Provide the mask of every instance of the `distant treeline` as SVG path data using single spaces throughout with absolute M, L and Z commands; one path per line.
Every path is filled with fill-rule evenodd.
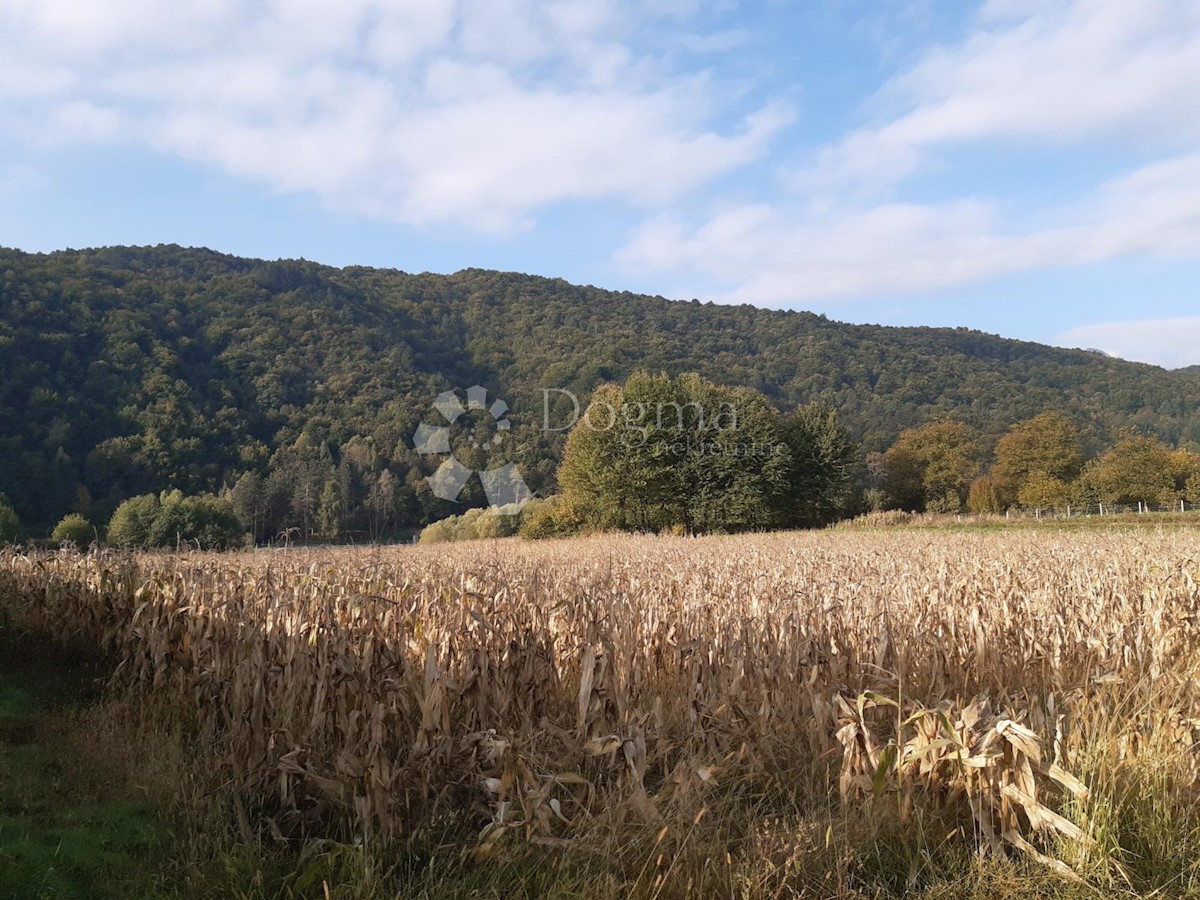
M 765 396 L 749 388 L 723 388 L 695 375 L 677 377 L 637 373 L 624 384 L 598 388 L 580 424 L 572 430 L 556 477 L 562 493 L 500 509 L 471 508 L 428 525 L 420 534 L 424 543 L 521 535 L 536 539 L 607 530 L 694 533 L 821 527 L 865 511 L 892 510 L 944 513 L 999 513 L 1016 506 L 1041 509 L 1126 504 L 1169 505 L 1200 502 L 1200 452 L 1169 447 L 1152 437 L 1128 432 L 1094 458 L 1087 455 L 1079 429 L 1053 411 L 1012 426 L 989 454 L 979 434 L 959 422 L 945 419 L 904 431 L 888 451 L 864 456 L 831 409 L 810 405 L 781 415 Z M 385 468 L 353 509 L 345 485 L 369 483 L 345 456 L 337 468 L 316 451 L 304 453 L 315 475 L 295 468 L 289 481 L 246 474 L 219 495 L 186 496 L 178 490 L 137 496 L 121 503 L 104 529 L 98 529 L 80 513 L 67 514 L 51 532 L 53 542 L 141 548 L 188 546 L 221 549 L 257 544 L 276 514 L 286 523 L 289 513 L 306 525 L 279 531 L 278 539 L 339 541 L 346 523 L 364 515 L 374 540 L 383 540 L 395 509 L 396 486 Z M 0 541 L 18 540 L 24 533 L 16 510 L 0 495 Z M 313 497 L 311 510 L 301 501 Z
M 812 314 L 684 302 L 570 285 L 560 280 L 476 270 L 445 276 L 359 268 L 335 269 L 304 261 L 265 262 L 170 246 L 32 254 L 0 249 L 0 486 L 29 536 L 45 537 L 67 513 L 104 524 L 126 499 L 179 490 L 185 496 L 223 496 L 257 542 L 292 532 L 307 540 L 360 541 L 403 538 L 424 525 L 485 502 L 476 478 L 452 504 L 431 494 L 425 480 L 443 461 L 414 452 L 412 437 L 442 392 L 479 383 L 512 406 L 506 449 L 536 496 L 555 496 L 566 434 L 541 429 L 542 390 L 570 390 L 586 405 L 600 384 L 622 384 L 639 370 L 677 377 L 692 372 L 722 387 L 755 389 L 780 411 L 812 406 L 831 409 L 864 452 L 886 452 L 903 430 L 952 417 L 977 436 L 982 460 L 1011 425 L 1052 409 L 1077 428 L 1083 454 L 1094 459 L 1130 428 L 1176 447 L 1200 443 L 1200 371 L 1177 372 L 960 330 L 845 325 Z M 471 469 L 487 467 L 485 450 L 464 445 L 456 451 Z

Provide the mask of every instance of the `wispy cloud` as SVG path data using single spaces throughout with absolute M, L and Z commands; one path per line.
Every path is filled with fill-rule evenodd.
M 783 305 L 806 301 L 949 288 L 1008 273 L 1041 268 L 1080 265 L 1125 256 L 1200 257 L 1200 154 L 1154 163 L 1099 187 L 1090 199 L 1055 211 L 1053 225 L 1023 232 L 1008 230 L 996 205 L 976 199 L 936 204 L 892 203 L 813 216 L 805 208 L 755 205 L 726 208 L 697 226 L 676 219 L 662 217 L 646 224 L 617 255 L 618 264 L 634 270 L 667 271 L 725 287 L 707 292 L 715 300 Z
M 938 154 L 985 141 L 1007 141 L 1053 148 L 1079 141 L 1102 139 L 1167 148 L 1194 145 L 1200 135 L 1200 43 L 1200 6 L 1188 0 L 1147 0 L 1133 4 L 1119 0 L 1078 0 L 1032 4 L 1003 0 L 984 5 L 972 34 L 958 45 L 930 50 L 914 67 L 888 83 L 870 105 L 881 110 L 878 120 L 821 149 L 812 163 L 795 168 L 790 177 L 795 185 L 809 191 L 882 189 L 913 173 Z
M 1101 323 L 1073 329 L 1059 336 L 1054 342 L 1061 346 L 1100 350 L 1111 355 L 1126 359 L 1150 363 L 1170 368 L 1200 365 L 1200 316 Z
M 856 125 L 822 144 L 803 144 L 808 124 L 786 99 L 817 92 L 771 60 L 725 68 L 714 62 L 734 47 L 757 52 L 759 19 L 725 14 L 730 0 L 97 0 L 0 0 L 0 128 L 24 160 L 42 150 L 104 142 L 153 149 L 282 193 L 316 195 L 332 210 L 451 233 L 519 234 L 557 204 L 604 203 L 624 246 L 597 245 L 595 254 L 612 260 L 617 271 L 692 295 L 781 306 L 947 289 L 1011 273 L 1136 256 L 1200 259 L 1200 6 L 1192 0 L 986 0 L 954 40 L 921 49 L 939 18 L 926 0 L 876 6 L 883 23 L 912 19 L 905 34 L 920 34 L 887 64 L 906 66 L 863 103 Z M 972 152 L 1002 160 L 1016 153 L 1031 176 L 1017 199 L 972 166 Z M 1060 193 L 1045 174 L 1099 148 L 1104 158 L 1090 178 L 1081 170 Z
M 1200 6 L 1185 0 L 1078 0 L 1054 4 L 993 0 L 982 9 L 971 32 L 960 44 L 931 50 L 882 89 L 870 106 L 878 111 L 872 123 L 817 151 L 812 160 L 785 173 L 786 191 L 768 201 L 722 205 L 704 217 L 656 216 L 643 224 L 614 258 L 620 268 L 672 278 L 685 292 L 722 300 L 788 305 L 819 300 L 937 290 L 1019 271 L 1083 264 L 1126 256 L 1200 257 L 1200 67 Z M 1078 198 L 1023 206 L 1021 220 L 1010 220 L 1004 196 L 987 196 L 987 178 L 971 178 L 971 194 L 928 201 L 906 191 L 908 177 L 938 169 L 954 171 L 954 153 L 973 145 L 1055 154 L 1096 141 L 1123 147 L 1135 162 L 1124 175 L 1093 185 Z
M 635 47 L 638 30 L 666 17 L 688 18 L 700 4 L 636 3 L 624 0 L 398 0 L 341 0 L 162 2 L 151 0 L 0 0 L 0 72 L 20 73 L 0 87 L 0 122 L 30 140 L 42 142 L 114 140 L 148 145 L 284 191 L 313 192 L 337 209 L 413 224 L 446 224 L 502 232 L 522 227 L 547 203 L 605 197 L 638 206 L 661 204 L 762 156 L 790 112 L 770 104 L 722 128 L 719 93 L 703 76 L 675 71 Z

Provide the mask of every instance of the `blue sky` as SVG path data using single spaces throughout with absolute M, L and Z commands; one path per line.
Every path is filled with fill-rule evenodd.
M 0 244 L 31 250 L 176 241 L 243 255 L 448 272 L 471 266 L 526 271 L 612 288 L 815 311 L 847 321 L 965 326 L 1172 366 L 1200 364 L 1200 6 L 1193 0 L 991 0 L 978 4 L 924 0 L 829 0 L 741 2 L 730 0 L 173 0 L 0 0 Z

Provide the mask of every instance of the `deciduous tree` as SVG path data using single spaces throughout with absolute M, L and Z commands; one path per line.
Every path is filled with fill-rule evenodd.
M 1171 450 L 1157 440 L 1143 435 L 1127 434 L 1085 470 L 1084 479 L 1102 502 L 1114 504 L 1122 504 L 1175 502 L 1175 482 L 1171 470 Z
M 955 512 L 963 507 L 971 484 L 980 473 L 980 447 L 977 435 L 965 425 L 956 421 L 944 420 L 905 430 L 885 455 L 888 490 L 893 506 L 912 511 Z

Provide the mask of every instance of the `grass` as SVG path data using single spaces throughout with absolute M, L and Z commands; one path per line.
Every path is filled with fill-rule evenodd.
M 401 856 L 369 853 L 349 835 L 344 841 L 324 837 L 304 845 L 274 845 L 265 834 L 242 835 L 232 793 L 223 790 L 212 760 L 193 743 L 171 713 L 105 689 L 111 667 L 102 658 L 4 625 L 0 616 L 0 900 L 174 900 L 180 898 L 283 900 L 328 896 L 335 898 L 409 897 L 442 900 L 459 897 L 573 897 L 585 891 L 594 874 L 581 869 L 573 877 L 544 853 L 526 853 L 485 867 L 469 863 L 455 848 L 469 837 L 459 833 L 422 833 Z
M 0 898 L 116 898 L 165 896 L 161 873 L 169 845 L 168 831 L 151 802 L 117 771 L 94 767 L 74 751 L 68 738 L 76 712 L 99 699 L 99 680 L 105 674 L 96 659 L 59 651 L 44 640 L 16 639 L 12 633 L 0 633 Z
M 172 713 L 133 695 L 116 695 L 106 687 L 112 668 L 103 657 L 6 626 L 0 614 L 0 900 L 149 900 L 308 897 L 286 889 L 299 867 L 295 852 L 277 852 L 255 840 L 246 845 L 238 831 L 227 797 L 199 786 L 214 781 L 213 761 L 191 741 Z

